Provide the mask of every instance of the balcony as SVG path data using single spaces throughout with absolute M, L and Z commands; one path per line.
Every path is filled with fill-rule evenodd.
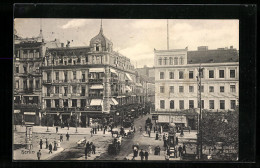
M 89 98 L 95 99 L 99 99 L 103 98 L 103 94 L 89 94 Z
M 42 83 L 45 84 L 51 84 L 51 80 L 43 80 Z
M 14 103 L 14 108 L 40 108 L 40 105 L 38 104 L 22 104 Z
M 26 93 L 33 93 L 33 88 L 25 88 L 24 91 Z
M 103 79 L 89 79 L 89 83 L 103 83 Z

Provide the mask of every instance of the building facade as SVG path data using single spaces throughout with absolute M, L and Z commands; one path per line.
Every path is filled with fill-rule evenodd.
M 197 77 L 199 74 L 198 69 L 203 67 L 201 82 L 201 100 L 202 109 L 214 112 L 224 112 L 230 110 L 234 110 L 238 104 L 239 92 L 239 62 L 238 51 L 232 47 L 223 49 L 211 50 L 204 46 L 198 47 L 198 51 L 188 51 L 188 49 L 166 50 L 154 50 L 155 76 L 155 113 L 158 114 L 158 121 L 163 126 L 167 127 L 167 123 L 170 121 L 174 122 L 176 125 L 189 126 L 193 129 L 196 129 L 197 121 L 197 114 L 194 110 L 199 107 L 199 90 Z
M 90 40 L 90 45 L 82 47 L 70 47 L 68 42 L 66 46 L 55 48 L 47 49 L 43 60 L 41 69 L 42 71 L 42 115 L 50 115 L 53 117 L 54 125 L 58 125 L 60 121 L 66 125 L 69 123 L 68 119 L 74 114 L 76 114 L 79 124 L 84 127 L 93 125 L 94 121 L 102 119 L 106 121 L 112 119 L 116 112 L 117 106 L 144 102 L 144 84 L 137 76 L 134 67 L 130 62 L 130 59 L 113 50 L 113 43 L 104 36 L 102 26 L 98 34 Z

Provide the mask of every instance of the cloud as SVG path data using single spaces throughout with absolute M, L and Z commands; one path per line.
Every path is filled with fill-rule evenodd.
M 87 22 L 87 20 L 83 19 L 85 20 L 81 19 L 75 19 L 68 21 L 66 24 L 61 26 L 62 29 L 74 28 L 84 26 Z

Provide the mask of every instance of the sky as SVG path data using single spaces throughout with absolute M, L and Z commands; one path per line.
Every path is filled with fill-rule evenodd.
M 167 49 L 167 19 L 102 19 L 102 24 L 104 35 L 113 42 L 113 50 L 118 52 L 131 59 L 132 64 L 139 69 L 145 65 L 151 67 L 154 63 L 154 48 L 158 50 L 163 50 Z M 189 51 L 196 50 L 198 46 L 208 46 L 208 49 L 215 49 L 233 46 L 234 48 L 239 49 L 239 20 L 214 20 L 168 19 L 169 35 L 169 49 L 183 49 L 187 47 Z M 101 19 L 27 19 L 14 19 L 14 27 L 18 35 L 22 37 L 36 37 L 39 35 L 41 24 L 42 26 L 43 36 L 46 41 L 57 39 L 66 44 L 67 40 L 71 41 L 70 46 L 88 46 L 91 39 L 99 33 L 101 23 Z

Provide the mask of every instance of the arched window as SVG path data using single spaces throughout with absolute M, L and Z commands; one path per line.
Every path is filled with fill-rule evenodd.
M 180 57 L 180 64 L 183 65 L 184 63 L 184 58 L 182 57 Z
M 170 109 L 174 109 L 174 100 L 171 100 L 170 103 Z
M 164 57 L 164 65 L 167 65 L 167 57 Z
M 173 65 L 173 58 L 171 56 L 169 59 L 169 64 L 172 65 Z
M 162 58 L 159 58 L 158 62 L 160 66 L 161 64 L 162 66 Z
M 174 59 L 174 65 L 178 65 L 178 58 L 176 56 Z

